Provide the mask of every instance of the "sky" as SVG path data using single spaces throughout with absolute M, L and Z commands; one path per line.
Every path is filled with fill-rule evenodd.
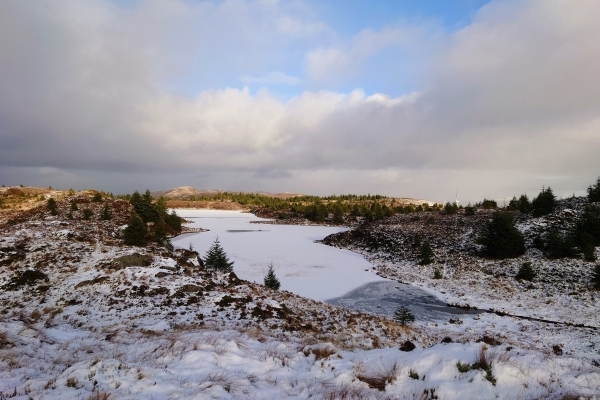
M 0 3 L 0 184 L 82 189 L 93 188 L 117 193 L 165 189 L 186 185 L 202 189 L 307 193 L 311 194 L 372 193 L 445 202 L 458 197 L 462 203 L 490 198 L 501 201 L 526 192 L 531 197 L 550 185 L 558 196 L 582 195 L 600 173 L 600 2 L 593 0 L 465 0 L 395 1 L 237 0 L 212 1 L 174 0 L 5 0 Z

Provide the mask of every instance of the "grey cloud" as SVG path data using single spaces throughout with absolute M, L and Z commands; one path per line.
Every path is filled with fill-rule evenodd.
M 290 178 L 293 176 L 292 175 L 289 171 L 285 170 L 277 169 L 262 169 L 260 170 L 255 172 L 254 176 L 255 178 L 274 179 Z
M 313 90 L 283 102 L 266 90 L 253 94 L 241 88 L 208 89 L 191 98 L 168 92 L 165 82 L 190 66 L 219 83 L 218 70 L 240 77 L 234 67 L 247 58 L 247 76 L 261 77 L 256 71 L 271 70 L 298 43 L 308 51 L 318 38 L 328 42 L 332 32 L 318 24 L 279 23 L 289 10 L 247 2 L 202 3 L 195 5 L 173 1 L 144 3 L 127 12 L 102 2 L 25 2 L 8 0 L 0 3 L 0 165 L 17 177 L 43 181 L 52 176 L 62 182 L 80 182 L 82 178 L 120 188 L 141 183 L 155 189 L 187 184 L 236 190 L 252 190 L 252 186 L 271 191 L 296 191 L 330 193 L 375 191 L 435 199 L 459 185 L 467 198 L 514 195 L 548 183 L 567 193 L 580 190 L 600 172 L 600 81 L 595 68 L 600 64 L 600 19 L 600 3 L 583 0 L 576 8 L 559 1 L 495 1 L 481 9 L 471 25 L 443 39 L 422 75 L 421 92 L 396 98 L 355 92 L 344 94 Z M 285 27 L 274 43 L 264 26 Z M 388 32 L 383 43 L 394 43 L 396 37 Z M 55 172 L 34 177 L 45 166 Z M 195 83 L 210 87 L 208 77 Z M 0 173 L 5 182 L 11 177 Z

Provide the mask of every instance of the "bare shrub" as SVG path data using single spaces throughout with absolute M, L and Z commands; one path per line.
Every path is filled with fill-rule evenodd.
M 399 371 L 399 367 L 396 362 L 389 364 L 380 364 L 373 373 L 357 374 L 356 378 L 363 382 L 365 382 L 370 388 L 374 388 L 379 390 L 384 391 L 387 384 L 391 383 L 396 377 Z
M 78 384 L 78 382 L 76 378 L 72 377 L 68 377 L 66 381 L 66 386 L 69 387 L 73 388 L 77 388 Z
M 94 393 L 87 398 L 87 400 L 109 400 L 111 395 L 110 393 L 99 391 L 95 391 Z
M 368 394 L 366 389 L 362 387 L 358 387 L 347 383 L 337 384 L 327 382 L 323 384 L 324 389 L 322 394 L 322 398 L 326 400 L 356 400 L 368 398 Z
M 475 363 L 478 367 L 479 368 L 484 370 L 491 369 L 491 360 L 489 360 L 487 353 L 488 348 L 487 348 L 484 344 L 476 354 L 475 361 Z
M 32 320 L 37 321 L 41 316 L 42 315 L 40 311 L 38 310 L 34 310 L 31 314 L 30 316 Z
M 12 343 L 8 340 L 6 332 L 0 332 L 0 349 L 2 349 L 12 347 Z
M 215 384 L 220 386 L 224 388 L 228 393 L 231 393 L 233 389 L 234 383 L 233 379 L 230 376 L 227 371 L 213 371 L 208 374 L 201 377 L 198 382 L 199 385 L 208 384 L 204 387 L 208 388 L 211 387 Z
M 499 363 L 506 364 L 512 364 L 513 360 L 512 354 L 508 351 L 499 348 L 490 349 L 487 353 L 487 358 L 492 366 Z
M 330 345 L 320 345 L 322 346 L 317 346 L 305 347 L 303 350 L 304 355 L 307 357 L 311 354 L 315 355 L 315 360 L 325 359 L 335 354 L 336 354 L 337 350 L 334 346 Z

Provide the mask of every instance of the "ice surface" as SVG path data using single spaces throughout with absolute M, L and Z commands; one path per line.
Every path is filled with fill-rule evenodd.
M 346 230 L 345 228 L 316 226 L 280 225 L 249 223 L 253 221 L 267 221 L 251 214 L 238 211 L 200 210 L 178 209 L 178 215 L 194 222 L 190 227 L 210 229 L 207 232 L 183 235 L 174 239 L 173 244 L 179 247 L 188 248 L 190 243 L 203 257 L 217 236 L 223 247 L 234 264 L 234 272 L 242 279 L 261 283 L 271 262 L 277 276 L 281 282 L 281 288 L 306 297 L 321 301 L 340 296 L 366 283 L 387 280 L 375 274 L 372 265 L 362 255 L 313 242 L 330 234 Z

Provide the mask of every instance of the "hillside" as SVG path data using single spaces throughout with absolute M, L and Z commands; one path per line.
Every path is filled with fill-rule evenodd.
M 0 228 L 0 399 L 137 399 L 212 398 L 227 399 L 266 398 L 289 399 L 385 399 L 578 398 L 588 398 L 600 392 L 600 371 L 593 355 L 581 356 L 598 342 L 585 331 L 544 329 L 539 323 L 486 314 L 437 324 L 430 323 L 402 326 L 392 320 L 332 306 L 238 279 L 234 273 L 224 274 L 199 268 L 196 252 L 185 249 L 172 249 L 152 242 L 144 248 L 124 245 L 122 232 L 133 208 L 128 202 L 104 197 L 101 201 L 92 201 L 92 192 L 78 192 L 59 199 L 55 216 L 43 205 L 16 214 Z M 113 211 L 110 221 L 97 218 L 106 205 Z M 88 220 L 82 218 L 84 207 L 93 213 Z M 72 202 L 79 204 L 78 211 L 72 211 Z M 552 351 L 563 340 L 564 346 Z
M 151 192 L 153 196 L 158 197 L 162 196 L 168 199 L 179 200 L 189 200 L 193 198 L 211 197 L 220 194 L 225 193 L 225 191 L 216 189 L 196 189 L 190 186 L 183 186 L 171 189 Z M 301 194 L 287 192 L 281 193 L 251 192 L 252 193 L 261 196 L 286 199 L 304 195 Z M 247 192 L 234 192 L 237 193 L 244 194 Z

